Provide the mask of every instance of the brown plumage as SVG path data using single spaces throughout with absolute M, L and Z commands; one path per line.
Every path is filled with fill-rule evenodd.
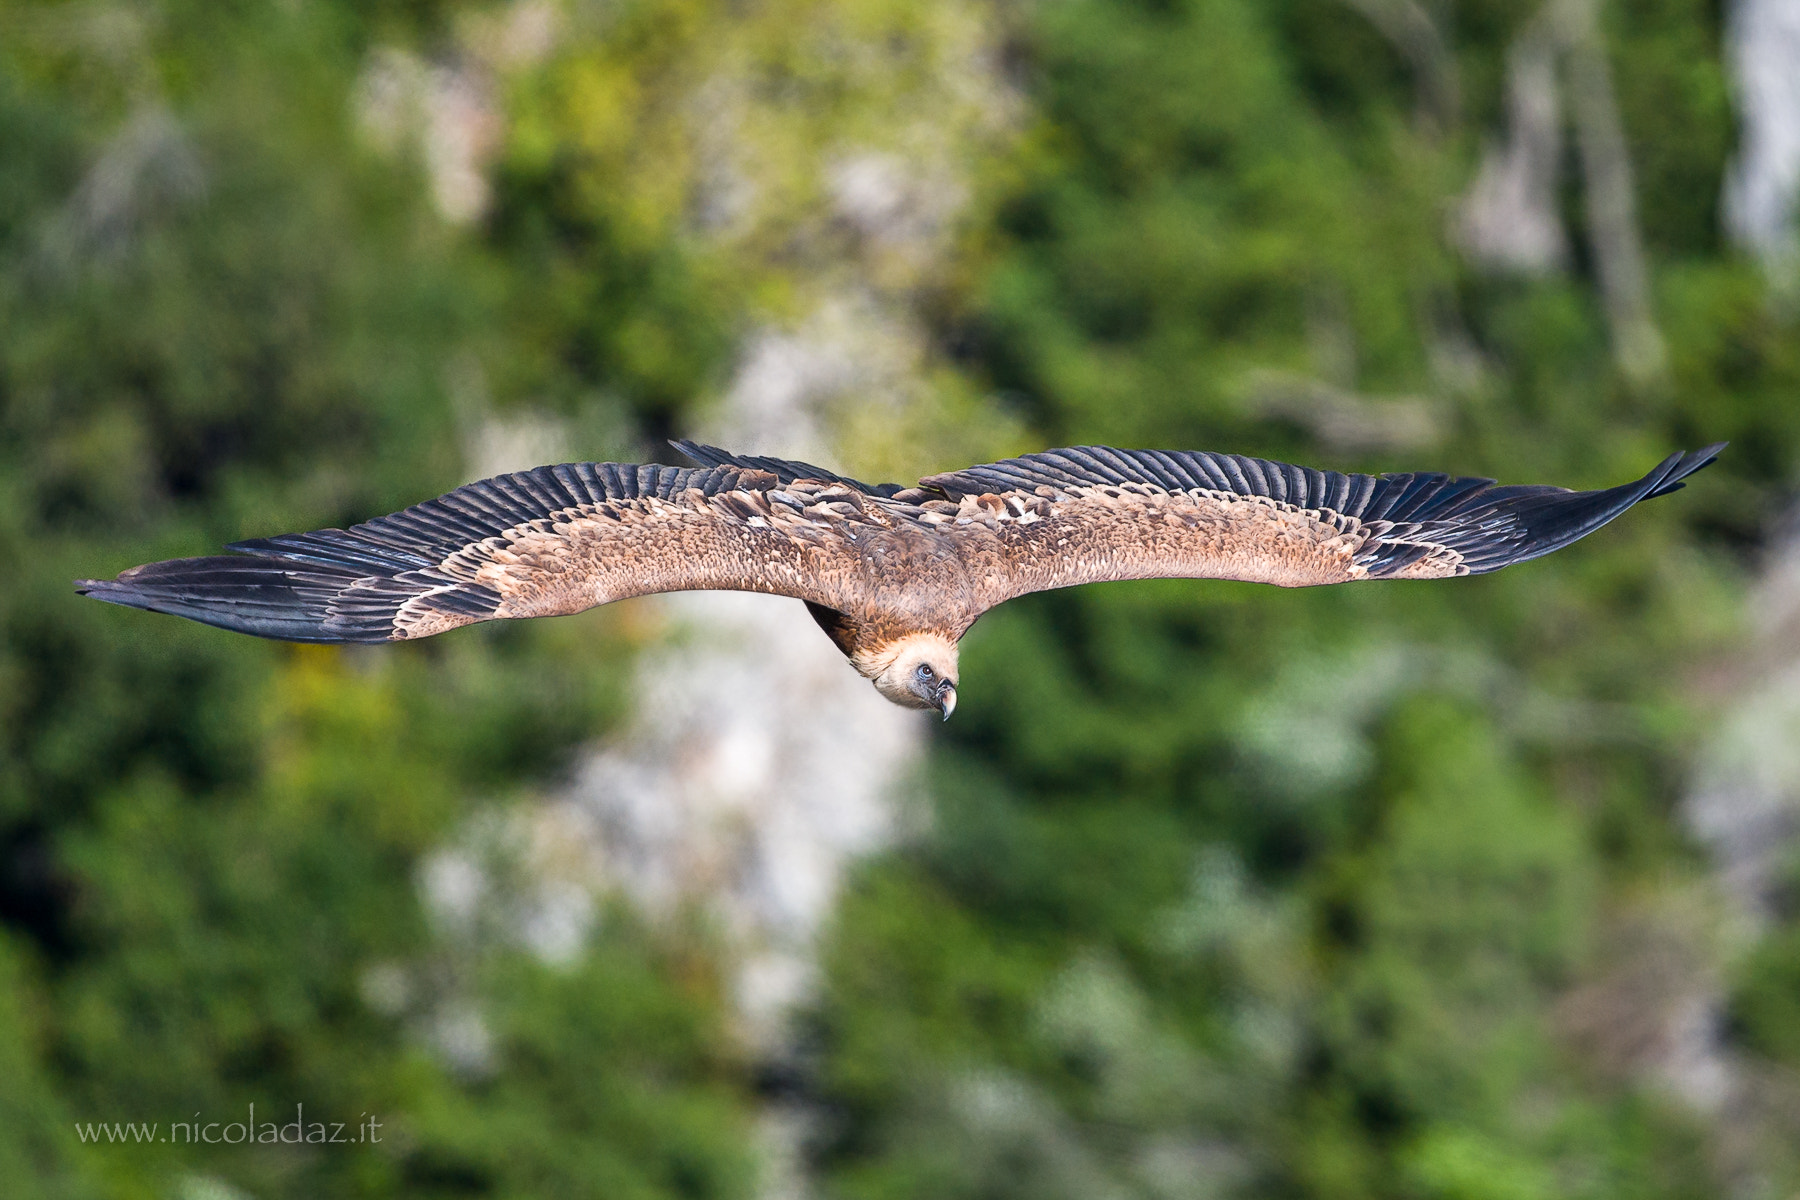
M 863 484 L 817 467 L 677 442 L 701 468 L 578 463 L 498 476 L 354 528 L 285 535 L 231 545 L 239 554 L 148 563 L 109 581 L 78 581 L 82 594 L 262 636 L 303 642 L 380 642 L 421 638 L 481 620 L 566 614 L 630 596 L 694 589 L 743 590 L 799 598 L 859 672 L 895 703 L 949 713 L 955 702 L 957 641 L 985 610 L 1023 593 L 1098 581 L 1158 577 L 1223 578 L 1291 586 L 1480 574 L 1554 551 L 1597 529 L 1642 499 L 1669 493 L 1716 457 L 1723 444 L 1668 458 L 1639 481 L 1592 493 L 1433 474 L 1343 475 L 1225 454 L 1082 447 L 1050 451 L 926 478 L 915 487 Z

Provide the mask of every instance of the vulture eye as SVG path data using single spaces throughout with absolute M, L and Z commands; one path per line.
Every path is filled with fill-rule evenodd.
M 935 674 L 933 668 L 927 664 L 921 664 L 917 669 L 916 674 L 919 679 L 926 681 L 931 680 Z

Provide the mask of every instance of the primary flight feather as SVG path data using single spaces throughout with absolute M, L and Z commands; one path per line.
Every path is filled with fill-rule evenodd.
M 799 598 L 855 668 L 892 702 L 949 715 L 956 702 L 958 640 L 984 611 L 1017 595 L 1089 582 L 1160 577 L 1221 578 L 1293 586 L 1482 574 L 1552 552 L 1594 531 L 1641 500 L 1675 491 L 1724 447 L 1672 455 L 1638 481 L 1587 493 L 1432 473 L 1349 475 L 1218 453 L 1073 447 L 926 477 L 917 486 L 869 485 L 808 464 L 733 453 L 686 441 L 673 443 L 702 467 L 576 463 L 498 476 L 362 525 L 234 543 L 230 555 L 155 562 L 76 587 L 95 598 L 275 639 L 331 643 L 411 640 L 483 620 L 568 614 L 630 596 L 716 588 Z

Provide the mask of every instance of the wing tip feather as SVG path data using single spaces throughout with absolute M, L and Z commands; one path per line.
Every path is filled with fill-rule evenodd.
M 1720 441 L 1693 451 L 1673 455 L 1658 469 L 1664 471 L 1661 480 L 1647 492 L 1644 499 L 1670 494 L 1683 488 L 1688 478 L 1716 462 L 1722 452 L 1729 445 L 1729 441 Z

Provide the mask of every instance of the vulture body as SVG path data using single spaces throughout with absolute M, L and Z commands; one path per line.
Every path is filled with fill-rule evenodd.
M 1586 492 L 1432 473 L 1346 475 L 1228 454 L 1082 447 L 1048 451 L 925 478 L 916 486 L 865 484 L 816 466 L 675 442 L 700 467 L 590 463 L 558 465 L 487 479 L 362 525 L 238 542 L 232 555 L 151 562 L 109 580 L 77 581 L 81 594 L 278 640 L 336 643 L 412 640 L 483 620 L 568 614 L 623 598 L 667 591 L 723 588 L 799 598 L 858 671 L 895 703 L 949 713 L 955 702 L 957 641 L 986 609 L 1024 593 L 1098 581 L 1162 577 L 1219 578 L 1295 586 L 1482 574 L 1552 552 L 1596 530 L 1641 500 L 1667 494 L 1714 460 L 1723 444 L 1669 457 L 1634 483 Z

